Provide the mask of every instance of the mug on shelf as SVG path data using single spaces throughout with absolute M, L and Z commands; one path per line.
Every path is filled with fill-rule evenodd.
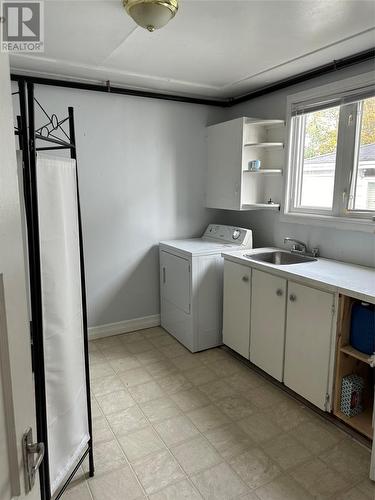
M 260 169 L 261 165 L 261 160 L 252 160 L 248 162 L 248 170 L 251 171 L 258 171 Z

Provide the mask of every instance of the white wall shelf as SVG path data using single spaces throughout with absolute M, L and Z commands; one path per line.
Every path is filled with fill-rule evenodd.
M 244 170 L 244 173 L 250 174 L 261 175 L 282 175 L 283 173 L 283 169 L 261 169 L 257 170 Z
M 272 203 L 273 204 L 265 203 L 256 203 L 252 204 L 245 204 L 241 206 L 241 210 L 279 210 L 280 208 L 280 204 Z
M 207 207 L 234 210 L 257 210 L 261 209 L 272 210 L 279 209 L 279 205 L 282 194 L 282 176 L 285 159 L 284 145 L 285 141 L 285 122 L 281 120 L 270 120 L 243 117 L 208 127 L 208 161 L 207 184 Z M 262 168 L 258 171 L 248 170 L 250 161 L 259 160 Z M 275 204 L 268 205 L 268 199 L 274 200 Z
M 274 126 L 283 125 L 285 126 L 285 122 L 284 120 L 276 119 L 265 120 L 261 119 L 251 118 L 245 118 L 245 124 L 248 125 L 253 125 L 270 127 Z
M 263 142 L 261 143 L 250 143 L 244 144 L 244 147 L 265 148 L 282 148 L 284 147 L 284 143 L 282 142 Z
M 357 350 L 350 345 L 344 345 L 346 346 L 341 346 L 340 351 L 344 353 L 369 365 L 371 365 L 372 360 L 372 356 L 368 355 Z

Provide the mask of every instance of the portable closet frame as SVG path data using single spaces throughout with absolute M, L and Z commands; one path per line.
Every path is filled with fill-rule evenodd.
M 44 443 L 45 447 L 44 458 L 39 470 L 41 493 L 41 500 L 51 500 L 51 490 L 49 469 L 45 372 L 42 309 L 42 299 L 40 253 L 36 159 L 38 151 L 69 150 L 71 159 L 77 160 L 75 136 L 74 115 L 73 107 L 68 107 L 68 117 L 60 121 L 55 114 L 49 115 L 34 96 L 34 84 L 21 78 L 18 82 L 18 92 L 13 93 L 19 95 L 20 114 L 17 118 L 15 133 L 18 137 L 23 161 L 23 177 L 28 249 L 31 314 L 31 324 L 32 360 L 35 383 L 35 389 L 37 432 L 38 441 Z M 87 456 L 89 457 L 89 474 L 91 478 L 94 474 L 90 385 L 86 296 L 83 245 L 81 215 L 79 195 L 78 172 L 76 167 L 79 246 L 84 344 L 84 351 L 89 439 L 87 448 L 72 472 L 65 482 L 54 496 L 54 500 L 58 500 L 63 494 L 72 479 Z M 35 102 L 39 106 L 44 115 L 48 118 L 48 123 L 37 129 L 35 127 Z M 53 133 L 58 130 L 66 137 L 67 141 L 61 139 Z M 37 140 L 48 142 L 51 146 L 37 146 Z M 67 121 L 70 133 L 66 133 L 62 126 Z

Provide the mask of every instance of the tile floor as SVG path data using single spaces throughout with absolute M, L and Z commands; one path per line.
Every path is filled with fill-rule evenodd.
M 93 427 L 96 467 L 95 479 L 85 479 L 86 463 L 64 496 L 65 500 L 134 500 L 147 498 L 151 500 L 231 500 L 306 500 L 311 499 L 374 500 L 375 486 L 368 479 L 370 454 L 367 449 L 299 403 L 222 349 L 214 349 L 193 355 L 160 327 L 90 342 L 93 409 Z

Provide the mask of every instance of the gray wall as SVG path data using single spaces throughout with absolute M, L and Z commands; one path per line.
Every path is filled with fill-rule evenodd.
M 72 105 L 75 110 L 84 235 L 88 301 L 89 326 L 96 326 L 159 313 L 158 242 L 164 239 L 199 236 L 209 222 L 225 223 L 253 228 L 255 246 L 281 245 L 284 235 L 297 237 L 321 248 L 323 256 L 366 265 L 375 265 L 375 246 L 374 235 L 356 232 L 281 222 L 277 212 L 234 212 L 205 209 L 206 125 L 243 115 L 270 118 L 285 118 L 287 94 L 372 69 L 370 65 L 362 65 L 322 78 L 256 99 L 227 110 L 195 105 L 112 95 L 41 86 L 36 87 L 36 94 L 48 111 L 64 116 L 67 106 Z
M 55 112 L 63 116 L 68 105 L 74 106 L 77 138 L 87 284 L 89 325 L 96 326 L 159 313 L 159 289 L 158 242 L 165 239 L 199 236 L 209 222 L 219 222 L 221 213 L 204 208 L 206 159 L 205 128 L 207 124 L 223 120 L 222 110 L 204 106 L 104 94 L 40 86 L 36 88 L 36 95 L 48 112 Z
M 255 246 L 283 246 L 283 236 L 291 236 L 306 241 L 312 246 L 320 247 L 322 256 L 362 265 L 375 266 L 375 239 L 374 234 L 305 224 L 293 224 L 280 221 L 280 214 L 275 212 L 256 211 L 258 212 L 234 213 L 226 212 L 223 220 L 230 224 L 241 224 L 245 227 L 251 227 L 254 232 Z M 243 116 L 286 119 L 286 112 L 287 96 L 294 93 L 369 71 L 374 71 L 374 64 L 370 62 L 353 66 L 345 70 L 341 70 L 334 74 L 331 74 L 260 97 L 234 107 L 228 110 L 227 119 Z

